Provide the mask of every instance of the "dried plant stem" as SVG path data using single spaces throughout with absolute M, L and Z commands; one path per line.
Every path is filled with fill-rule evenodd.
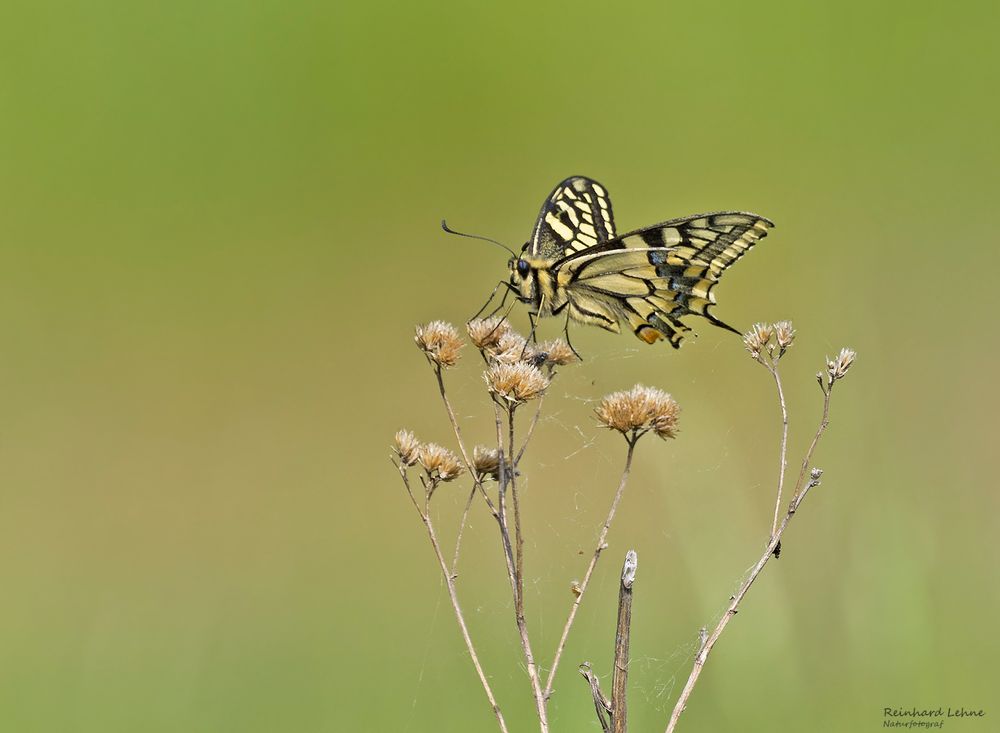
M 599 680 L 593 672 L 589 662 L 585 662 L 580 665 L 579 670 L 581 674 L 589 684 L 598 719 L 604 733 L 610 733 L 611 721 L 610 722 L 611 705 L 611 701 L 606 697 L 601 689 Z
M 832 383 L 824 387 L 821 382 L 821 388 L 824 394 L 824 402 L 822 415 L 820 424 L 803 459 L 801 470 L 796 482 L 793 497 L 793 501 L 798 495 L 802 487 L 809 469 L 813 454 L 821 437 L 829 425 L 829 412 L 832 389 Z
M 821 384 L 824 394 L 823 416 L 803 461 L 803 467 L 798 481 L 784 518 L 772 534 L 771 538 L 763 554 L 737 592 L 732 598 L 726 611 L 695 657 L 693 668 L 670 717 L 665 733 L 672 733 L 676 726 L 712 649 L 732 618 L 736 615 L 740 603 L 771 557 L 779 543 L 784 532 L 808 492 L 817 482 L 811 481 L 802 486 L 814 451 L 829 422 L 829 407 L 832 385 L 825 387 Z
M 467 499 L 459 525 L 456 539 L 454 555 L 452 563 L 452 576 L 457 578 L 457 570 L 462 540 L 472 502 L 477 492 L 477 486 L 474 484 Z
M 789 424 L 787 408 L 777 362 L 768 367 L 775 381 L 782 417 L 782 435 L 780 449 L 780 459 L 778 477 L 777 492 L 771 534 L 772 538 L 777 530 L 780 512 L 784 481 L 787 465 L 787 450 L 788 428 Z
M 545 697 L 542 693 L 542 685 L 528 633 L 528 626 L 524 618 L 524 536 L 521 531 L 521 508 L 517 488 L 517 474 L 511 461 L 510 474 L 507 479 L 514 505 L 514 531 L 517 550 L 514 572 L 516 580 L 514 595 L 514 613 L 518 634 L 521 639 L 521 650 L 524 654 L 524 662 L 528 670 L 528 678 L 531 682 L 531 691 L 535 701 L 535 708 L 538 713 L 538 721 L 543 733 L 547 733 L 549 728 L 548 713 L 545 703 Z M 514 455 L 514 407 L 507 409 L 507 454 Z M 503 456 L 503 435 L 498 430 L 499 450 Z M 511 543 L 508 535 L 507 543 Z
M 544 393 L 537 401 L 536 409 L 528 428 L 525 439 L 513 462 L 515 468 L 519 463 L 531 439 L 535 429 L 538 424 L 545 396 Z
M 535 700 L 535 707 L 542 733 L 548 733 L 549 727 L 548 716 L 538 674 L 538 670 L 524 618 L 524 610 L 521 600 L 521 589 L 520 580 L 510 540 L 510 530 L 507 524 L 507 511 L 506 498 L 507 488 L 513 486 L 513 468 L 506 460 L 508 453 L 504 446 L 503 431 L 503 420 L 500 414 L 500 405 L 494 403 L 497 433 L 497 450 L 500 461 L 500 487 L 497 493 L 497 521 L 500 526 L 500 538 L 507 564 L 507 574 L 514 602 L 517 632 L 521 642 L 521 649 L 528 672 L 528 678 L 531 683 L 531 693 Z
M 475 476 L 469 456 L 463 441 L 460 427 L 447 395 L 443 379 L 442 368 L 439 366 L 435 366 L 434 371 L 440 394 L 443 401 L 465 464 L 471 475 Z
M 428 532 L 429 539 L 439 564 L 464 642 L 490 705 L 502 733 L 509 733 L 505 721 L 479 659 L 467 627 L 461 607 L 458 600 L 453 577 L 449 570 L 443 555 L 428 511 L 426 506 L 422 509 L 411 489 L 405 470 L 402 466 L 397 466 L 408 494 Z
M 726 611 L 696 656 L 693 668 L 672 713 L 665 733 L 672 733 L 675 728 L 712 649 L 731 619 L 736 615 L 740 603 L 772 555 L 782 535 L 811 486 L 807 485 L 800 495 L 793 499 L 783 520 L 772 537 L 765 551 L 731 601 Z
M 506 500 L 506 492 L 509 479 L 507 470 L 508 466 L 503 443 L 502 430 L 502 422 L 499 407 L 495 405 L 495 420 L 498 450 L 499 472 L 499 481 L 496 518 L 497 518 L 506 565 L 513 596 L 516 602 L 518 591 L 518 587 L 516 567 L 507 523 Z
M 632 588 L 635 578 L 637 560 L 635 551 L 629 551 L 626 556 L 621 576 L 617 624 L 615 642 L 611 704 L 611 733 L 627 733 L 627 711 L 626 694 L 629 659 L 629 650 L 632 602 Z
M 630 471 L 637 438 L 633 437 L 628 443 L 628 448 L 625 464 L 622 475 L 608 514 L 599 536 L 595 550 L 580 586 L 578 594 L 574 600 L 560 638 L 546 682 L 544 690 L 544 699 L 548 700 L 552 693 L 552 688 L 556 672 L 578 609 L 590 581 L 599 558 L 605 546 L 606 538 L 624 491 Z
M 434 371 L 439 391 L 455 435 L 466 469 L 472 477 L 474 482 L 473 494 L 477 491 L 483 498 L 489 510 L 496 520 L 500 520 L 498 509 L 494 504 L 473 467 L 463 441 L 460 426 L 448 398 L 440 365 L 435 365 Z M 459 526 L 453 563 L 453 574 L 457 568 L 462 537 L 467 520 L 472 499 L 471 495 L 462 516 Z
M 512 465 L 512 471 L 509 482 L 513 503 L 515 530 L 515 569 L 517 580 L 516 610 L 519 616 L 523 616 L 523 597 L 524 589 L 523 566 L 523 553 L 524 539 L 522 533 L 519 494 L 516 479 L 516 470 Z M 513 452 L 514 440 L 514 408 L 507 410 L 508 444 L 509 450 Z
M 460 426 L 447 394 L 441 366 L 435 364 L 434 371 L 439 391 L 466 467 L 474 481 L 474 490 L 481 495 L 499 526 L 503 553 L 513 596 L 517 605 L 520 597 L 518 575 L 507 522 L 505 497 L 508 484 L 506 452 L 503 445 L 501 417 L 497 408 L 496 419 L 499 459 L 499 488 L 497 502 L 494 504 L 473 467 L 469 453 L 465 446 Z M 522 614 L 518 618 L 518 629 L 538 710 L 542 733 L 548 733 L 547 716 L 537 671 Z M 449 573 L 437 546 L 435 548 L 446 574 L 452 601 L 471 655 L 474 651 L 457 604 L 457 598 L 454 594 L 454 577 L 460 553 L 460 545 L 471 502 L 467 503 L 460 525 L 452 566 L 453 570 Z M 424 512 L 417 506 L 418 510 L 429 531 L 433 533 L 428 513 Z M 477 658 L 473 659 L 485 687 L 488 687 Z M 502 729 L 507 731 L 501 717 L 497 717 Z M 492 691 L 488 690 L 488 695 L 495 707 Z

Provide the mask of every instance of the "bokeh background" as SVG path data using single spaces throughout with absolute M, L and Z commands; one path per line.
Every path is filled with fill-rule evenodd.
M 885 706 L 984 706 L 989 716 L 962 729 L 995 731 L 1000 595 L 996 542 L 1000 516 L 992 459 L 997 432 L 996 344 L 997 18 L 993 2 L 530 3 L 156 2 L 12 0 L 0 10 L 0 729 L 7 731 L 487 731 L 495 726 L 465 654 L 426 538 L 388 460 L 391 435 L 400 427 L 451 444 L 429 370 L 412 344 L 413 324 L 437 318 L 463 323 L 505 271 L 506 256 L 491 246 L 443 235 L 438 221 L 521 245 L 550 186 L 568 174 L 592 175 L 610 188 L 622 230 L 697 211 L 741 207 L 773 217 L 778 228 L 722 282 L 718 315 L 744 329 L 756 320 L 794 319 L 799 341 L 783 362 L 792 418 L 791 465 L 796 465 L 820 414 L 814 374 L 841 345 L 858 349 L 858 362 L 835 396 L 831 427 L 816 459 L 827 473 L 714 653 L 681 725 L 684 730 L 876 730 Z M 689 669 L 699 627 L 712 624 L 763 546 L 772 511 L 779 424 L 772 384 L 733 335 L 698 324 L 699 337 L 679 352 L 584 328 L 573 338 L 588 360 L 559 376 L 525 465 L 530 624 L 538 657 L 546 664 L 610 498 L 624 453 L 619 439 L 595 427 L 591 409 L 602 394 L 642 381 L 671 391 L 684 408 L 681 437 L 667 444 L 645 439 L 610 544 L 572 636 L 552 701 L 553 731 L 598 730 L 579 661 L 610 674 L 617 577 L 625 550 L 638 549 L 630 717 L 635 731 L 661 730 Z M 477 505 L 459 583 L 471 626 L 513 731 L 535 728 L 492 523 Z M 488 437 L 490 410 L 473 353 L 448 378 L 470 439 Z M 435 501 L 443 534 L 450 536 L 467 487 L 447 486 Z

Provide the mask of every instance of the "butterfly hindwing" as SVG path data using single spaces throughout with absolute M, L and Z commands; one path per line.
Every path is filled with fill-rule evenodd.
M 689 329 L 680 319 L 689 315 L 700 315 L 720 327 L 735 330 L 712 315 L 710 309 L 715 303 L 713 289 L 724 271 L 747 252 L 767 231 L 772 222 L 756 215 L 739 212 L 719 212 L 676 219 L 633 232 L 557 263 L 560 283 L 565 287 L 572 315 L 580 319 L 574 308 L 592 314 L 586 321 L 617 332 L 618 321 L 626 321 L 638 338 L 651 343 L 665 336 L 676 349 Z M 609 318 L 616 319 L 615 329 L 606 325 Z
M 575 175 L 558 184 L 543 204 L 526 250 L 531 256 L 558 259 L 584 251 L 589 248 L 613 239 L 616 235 L 610 198 L 605 187 L 592 179 Z

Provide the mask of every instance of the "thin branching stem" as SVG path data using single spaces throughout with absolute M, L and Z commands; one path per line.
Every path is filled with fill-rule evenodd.
M 638 437 L 634 435 L 627 439 L 628 448 L 625 463 L 618 487 L 598 539 L 596 547 L 571 608 L 554 655 L 552 665 L 548 674 L 544 690 L 544 696 L 547 701 L 552 693 L 552 688 L 556 672 L 579 607 L 601 554 L 606 546 L 606 539 L 620 502 L 629 476 L 635 447 Z
M 808 492 L 817 482 L 811 481 L 802 486 L 812 456 L 821 436 L 828 426 L 830 395 L 831 387 L 823 387 L 824 395 L 823 416 L 803 461 L 803 467 L 785 516 L 772 534 L 771 538 L 763 554 L 731 600 L 727 609 L 713 631 L 704 642 L 695 657 L 693 668 L 670 717 L 665 733 L 673 733 L 712 649 L 732 618 L 736 615 L 740 603 L 773 554 L 780 541 L 783 534 Z
M 795 500 L 803 486 L 815 450 L 821 437 L 829 425 L 829 416 L 830 402 L 833 385 L 832 381 L 824 387 L 821 382 L 821 386 L 824 396 L 824 402 L 822 416 L 819 426 L 803 459 L 801 470 L 796 482 L 793 494 L 793 501 Z
M 500 405 L 495 403 L 496 426 L 501 478 L 498 504 L 500 508 L 502 538 L 508 558 L 508 572 L 511 577 L 513 597 L 515 605 L 515 619 L 538 716 L 541 733 L 548 733 L 548 724 L 546 700 L 542 693 L 539 671 L 535 661 L 525 619 L 523 603 L 522 551 L 523 538 L 520 531 L 519 505 L 516 484 L 516 472 L 512 465 L 507 466 L 505 457 L 513 450 L 514 442 L 513 408 L 507 409 L 508 421 L 508 444 L 505 451 Z M 504 497 L 509 486 L 514 505 L 516 539 L 518 546 L 516 561 L 511 555 L 511 541 L 505 514 Z
M 517 478 L 516 468 L 512 467 L 509 479 L 514 514 L 515 536 L 515 569 L 517 581 L 517 592 L 515 602 L 517 615 L 524 617 L 524 582 L 523 563 L 524 539 L 522 531 L 519 494 L 516 478 Z M 512 451 L 514 443 L 514 415 L 515 409 L 512 407 L 507 410 L 508 440 L 508 446 Z
M 771 534 L 772 538 L 777 529 L 781 506 L 783 487 L 787 466 L 787 445 L 789 424 L 787 407 L 777 361 L 768 367 L 775 381 L 782 418 L 782 434 L 780 448 L 780 457 L 777 486 L 777 492 Z
M 477 492 L 477 480 L 474 476 L 474 483 L 464 507 L 457 534 L 453 559 L 452 564 L 452 576 L 457 578 L 457 569 L 463 536 L 471 506 Z
M 491 687 L 482 666 L 469 632 L 457 595 L 454 580 L 442 553 L 440 547 L 430 515 L 426 510 L 422 510 L 412 491 L 404 466 L 396 465 L 408 494 L 416 510 L 427 530 L 430 542 L 438 561 L 448 592 L 450 601 L 454 611 L 464 641 L 467 649 L 499 727 L 502 733 L 509 733 L 506 724 Z
M 538 399 L 535 412 L 529 425 L 524 441 L 513 462 L 513 466 L 516 468 L 524 454 L 536 428 L 541 413 L 545 395 L 543 394 Z
M 493 517 L 498 518 L 498 511 L 485 489 L 480 478 L 475 471 L 464 443 L 460 426 L 447 394 L 443 378 L 442 369 L 439 365 L 434 365 L 434 371 L 440 394 L 451 424 L 466 468 L 472 477 L 476 488 L 483 497 Z
M 503 443 L 502 430 L 502 421 L 499 410 L 499 406 L 495 404 L 495 417 L 499 466 L 499 480 L 497 504 L 497 518 L 501 539 L 501 543 L 513 596 L 516 601 L 517 594 L 517 581 L 516 570 L 507 522 L 506 501 L 506 493 L 509 480 L 506 457 Z
M 763 554 L 737 592 L 733 595 L 726 611 L 695 657 L 694 666 L 675 706 L 665 733 L 672 733 L 675 728 L 712 649 L 732 618 L 736 615 L 740 603 L 769 560 L 799 505 L 809 490 L 810 484 L 791 504 L 787 513 L 768 544 Z

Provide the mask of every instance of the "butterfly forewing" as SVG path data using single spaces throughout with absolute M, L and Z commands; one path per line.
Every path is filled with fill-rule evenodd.
M 533 230 L 527 251 L 531 256 L 558 259 L 582 252 L 599 244 L 607 242 L 616 236 L 610 198 L 605 188 L 593 179 L 577 176 L 568 178 L 556 186 L 543 205 Z
M 676 255 L 708 265 L 716 277 L 746 253 L 774 224 L 767 219 L 748 212 L 717 212 L 708 214 L 700 214 L 673 220 L 639 230 L 622 236 L 621 240 L 628 247 L 668 248 Z

